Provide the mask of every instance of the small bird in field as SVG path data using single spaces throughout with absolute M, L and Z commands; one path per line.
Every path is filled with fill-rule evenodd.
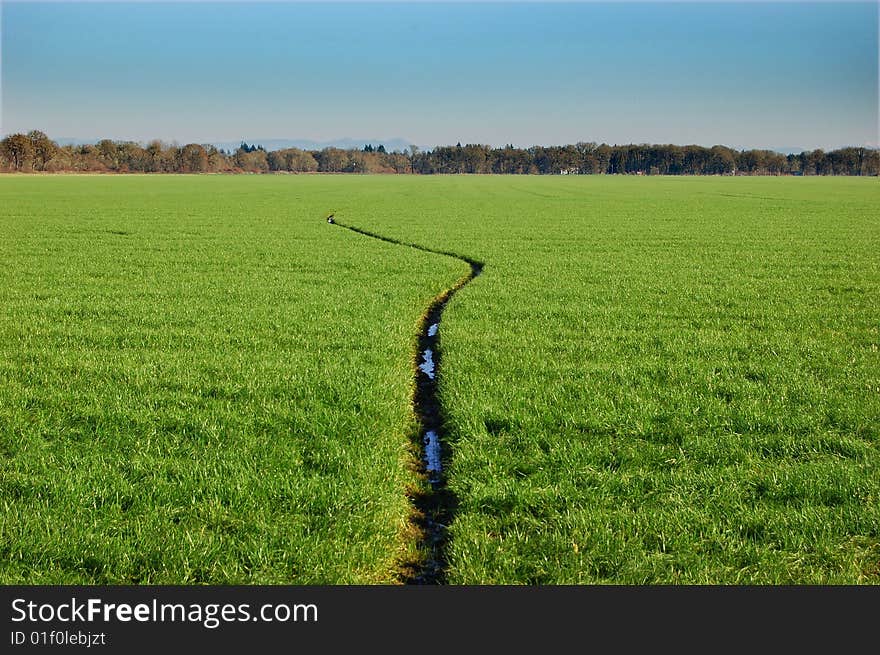
M 334 214 L 330 214 L 327 218 L 327 222 L 330 224 L 333 224 L 334 222 Z

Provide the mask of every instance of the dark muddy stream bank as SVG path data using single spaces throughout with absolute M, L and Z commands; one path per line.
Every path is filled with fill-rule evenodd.
M 470 266 L 471 272 L 435 298 L 427 309 L 419 326 L 414 374 L 413 409 L 420 423 L 421 455 L 420 467 L 428 482 L 425 490 L 410 497 L 416 512 L 415 523 L 419 533 L 419 549 L 426 555 L 416 564 L 403 565 L 399 578 L 406 584 L 443 584 L 445 579 L 448 527 L 455 514 L 456 500 L 447 487 L 443 465 L 450 460 L 449 449 L 443 438 L 443 412 L 438 393 L 438 374 L 440 370 L 442 353 L 440 340 L 442 312 L 453 295 L 482 272 L 483 263 L 450 252 L 431 249 L 420 245 L 400 241 L 340 223 L 335 217 L 328 217 L 328 222 L 361 235 L 387 242 L 461 260 Z

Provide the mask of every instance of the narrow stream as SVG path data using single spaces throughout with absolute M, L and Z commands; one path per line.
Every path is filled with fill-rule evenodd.
M 406 566 L 400 579 L 407 584 L 440 584 L 445 583 L 447 531 L 455 511 L 456 499 L 447 487 L 443 465 L 444 461 L 449 462 L 450 456 L 448 444 L 444 443 L 443 414 L 438 393 L 438 375 L 441 363 L 440 326 L 443 309 L 457 290 L 463 287 L 481 273 L 484 264 L 453 253 L 431 249 L 415 244 L 403 242 L 342 224 L 331 215 L 328 222 L 359 234 L 391 243 L 461 260 L 470 265 L 471 273 L 436 297 L 426 311 L 419 328 L 415 367 L 413 407 L 420 424 L 421 449 L 422 455 L 421 466 L 431 490 L 411 498 L 419 517 L 416 522 L 420 535 L 419 549 L 426 554 L 417 566 Z

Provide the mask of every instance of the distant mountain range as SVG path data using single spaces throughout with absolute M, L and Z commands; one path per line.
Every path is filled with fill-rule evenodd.
M 806 151 L 814 150 L 809 148 L 793 147 L 776 147 L 774 148 L 769 148 L 769 150 L 780 153 L 785 155 L 789 155 L 793 154 L 796 155 Z
M 340 139 L 328 141 L 318 141 L 306 139 L 243 139 L 247 144 L 261 146 L 268 151 L 279 150 L 289 148 L 297 148 L 305 150 L 321 150 L 328 147 L 333 147 L 343 149 L 360 149 L 370 143 L 374 148 L 382 144 L 387 152 L 402 151 L 412 145 L 410 141 L 401 138 L 379 139 L 373 139 L 345 137 Z M 234 150 L 239 147 L 242 140 L 236 141 L 213 142 L 212 145 L 223 150 Z
M 410 147 L 412 143 L 405 139 L 397 137 L 388 139 L 374 139 L 345 137 L 340 139 L 327 141 L 318 141 L 306 139 L 282 139 L 276 138 L 254 139 L 245 138 L 234 141 L 225 141 L 203 142 L 227 151 L 235 151 L 243 141 L 250 145 L 261 146 L 267 151 L 271 151 L 289 148 L 299 148 L 305 150 L 321 150 L 328 147 L 333 147 L 343 149 L 360 149 L 370 143 L 374 148 L 383 145 L 387 152 L 400 151 Z M 97 143 L 100 139 L 86 139 L 70 137 L 62 137 L 53 139 L 58 145 L 80 145 Z M 116 142 L 120 139 L 112 139 Z

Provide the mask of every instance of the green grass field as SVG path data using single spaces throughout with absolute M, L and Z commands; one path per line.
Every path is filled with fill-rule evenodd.
M 322 219 L 346 191 L 340 184 L 304 185 L 294 178 L 78 177 L 0 180 L 0 260 L 2 267 L 0 330 L 0 503 L 0 579 L 7 583 L 101 582 L 170 583 L 365 583 L 392 580 L 399 559 L 414 547 L 406 540 L 409 506 L 403 490 L 414 481 L 409 465 L 414 424 L 409 405 L 415 329 L 424 306 L 467 266 L 330 229 Z
M 363 237 L 322 222 L 328 211 L 359 228 L 481 260 L 485 271 L 454 297 L 443 314 L 440 388 L 452 450 L 448 483 L 459 501 L 449 534 L 449 583 L 879 583 L 880 571 L 880 189 L 875 178 L 743 178 L 242 176 L 238 177 L 4 177 L 0 183 L 0 582 L 331 583 L 394 581 L 398 562 L 414 555 L 406 488 L 419 483 L 412 467 L 415 426 L 410 403 L 416 324 L 431 298 L 467 272 L 463 262 Z

